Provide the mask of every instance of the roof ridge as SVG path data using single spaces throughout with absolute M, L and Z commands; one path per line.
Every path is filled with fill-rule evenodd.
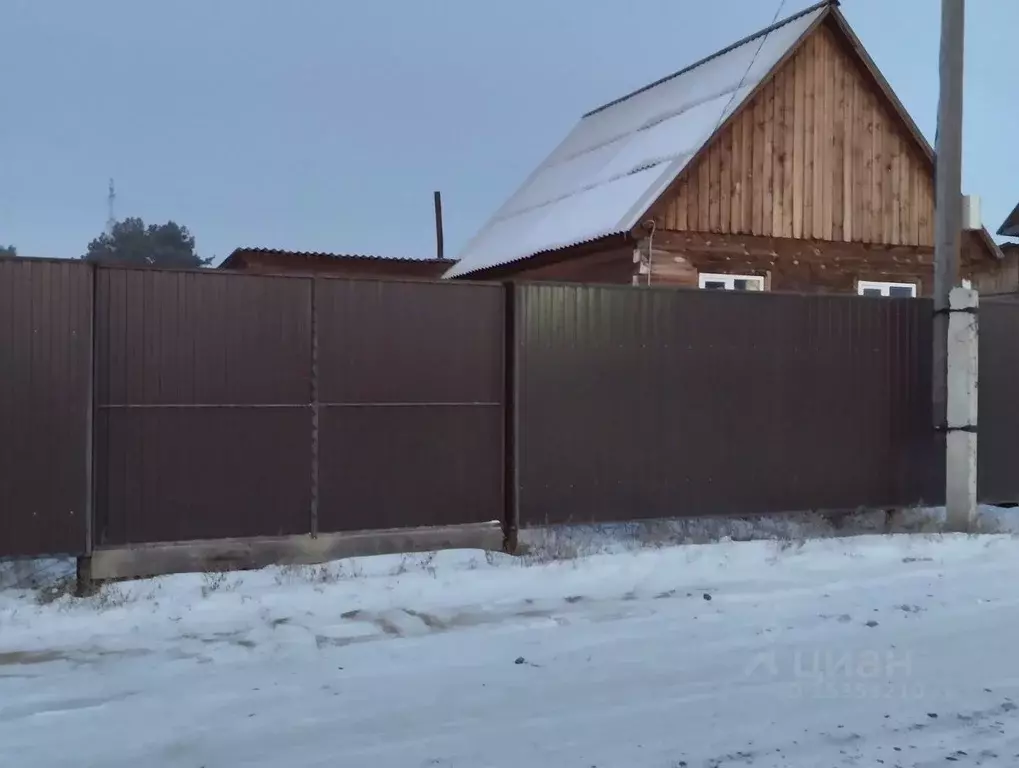
M 772 24 L 730 45 L 715 52 L 684 68 L 600 106 L 582 115 L 582 119 L 592 116 L 607 109 L 699 67 L 714 59 L 726 54 L 760 37 L 765 36 L 797 19 L 828 6 L 837 7 L 841 4 L 839 0 L 821 0 L 811 6 Z

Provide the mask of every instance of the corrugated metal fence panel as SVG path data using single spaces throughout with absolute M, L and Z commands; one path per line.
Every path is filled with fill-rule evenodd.
M 324 532 L 480 522 L 502 519 L 503 465 L 503 360 L 504 294 L 502 286 L 452 283 L 391 282 L 319 278 L 315 290 L 316 324 L 319 341 L 320 461 L 319 530 Z
M 91 342 L 91 267 L 80 262 L 54 262 L 29 259 L 0 260 L 0 556 L 18 556 L 85 553 L 86 544 L 87 463 Z
M 229 274 L 113 269 L 99 269 L 97 284 L 97 545 L 300 533 L 309 531 L 311 495 L 311 280 Z
M 98 275 L 97 329 L 101 340 L 98 351 L 98 401 L 100 405 L 308 405 L 310 396 L 310 280 L 264 277 L 222 272 L 184 272 L 100 268 Z
M 1019 304 L 1009 300 L 998 301 L 982 300 L 979 310 L 978 471 L 978 488 L 980 500 L 988 503 L 1019 502 L 1019 406 L 1016 401 L 1016 385 L 1019 380 Z
M 520 288 L 518 324 L 520 492 L 521 524 L 717 514 L 744 514 L 913 503 L 937 493 L 930 411 L 931 304 L 925 300 L 882 300 L 837 296 L 793 296 L 529 284 Z

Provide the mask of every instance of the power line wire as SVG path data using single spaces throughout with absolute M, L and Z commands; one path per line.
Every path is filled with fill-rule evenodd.
M 768 37 L 773 30 L 769 29 L 761 38 L 760 42 L 752 58 L 742 76 L 737 86 L 732 92 L 729 100 L 721 112 L 711 135 L 717 132 L 736 96 L 744 86 L 747 77 L 758 57 Z M 786 0 L 781 0 L 769 26 L 774 26 L 785 6 Z

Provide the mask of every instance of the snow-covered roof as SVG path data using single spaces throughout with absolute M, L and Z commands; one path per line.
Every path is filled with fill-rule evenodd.
M 564 140 L 462 250 L 446 277 L 464 275 L 550 251 L 630 230 L 716 132 L 827 11 L 831 3 L 825 1 L 769 27 L 700 62 L 585 115 Z

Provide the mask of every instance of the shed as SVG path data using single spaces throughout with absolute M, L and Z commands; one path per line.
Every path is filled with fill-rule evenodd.
M 220 264 L 219 269 L 238 270 L 277 274 L 327 274 L 337 276 L 394 278 L 430 280 L 439 278 L 455 263 L 448 259 L 420 259 L 369 255 L 295 251 L 267 248 L 246 247 L 236 249 Z

